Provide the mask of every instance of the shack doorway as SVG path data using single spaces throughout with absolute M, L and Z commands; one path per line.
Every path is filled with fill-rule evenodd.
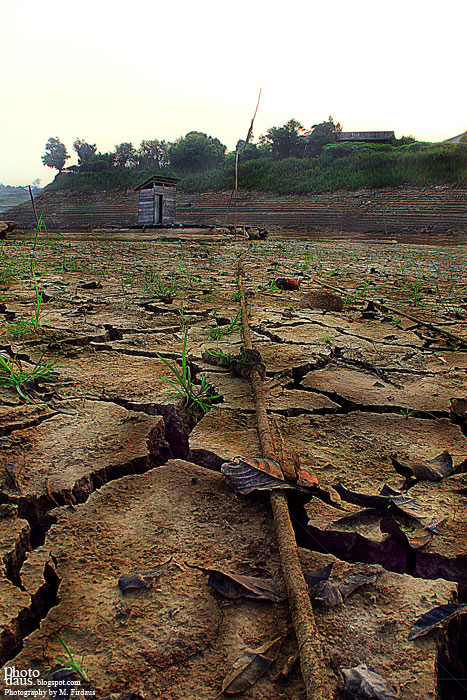
M 154 224 L 161 224 L 162 222 L 163 197 L 163 195 L 155 194 L 154 197 Z

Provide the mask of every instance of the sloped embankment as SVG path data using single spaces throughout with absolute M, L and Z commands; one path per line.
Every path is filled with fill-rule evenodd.
M 365 233 L 385 233 L 390 234 L 420 232 L 467 232 L 467 189 L 445 185 L 435 186 L 378 189 L 308 195 L 279 195 L 242 190 L 237 197 L 238 221 L 243 224 L 297 230 L 331 228 L 335 231 Z M 45 192 L 37 198 L 37 211 L 43 214 L 49 230 L 90 230 L 101 227 L 127 227 L 136 225 L 138 195 L 134 191 L 113 191 L 91 193 Z M 197 225 L 223 224 L 228 212 L 228 223 L 233 223 L 233 207 L 229 208 L 230 192 L 177 193 L 177 223 Z M 0 218 L 18 220 L 23 228 L 35 228 L 35 219 L 30 202 L 11 209 Z

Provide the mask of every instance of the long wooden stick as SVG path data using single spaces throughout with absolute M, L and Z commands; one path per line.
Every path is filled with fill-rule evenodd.
M 254 123 L 258 110 L 262 92 L 262 88 L 260 88 L 257 102 L 254 114 L 253 115 L 248 132 L 240 153 L 238 148 L 236 149 L 235 160 L 235 182 L 232 190 L 224 219 L 223 226 L 226 227 L 226 222 L 228 217 L 233 196 L 235 195 L 234 206 L 235 204 L 235 226 L 234 230 L 235 236 L 234 240 L 236 241 L 237 237 L 237 222 L 238 217 L 237 204 L 238 182 L 238 168 L 240 157 L 245 149 L 252 135 Z
M 35 202 L 32 191 L 31 186 L 28 186 L 30 198 L 32 203 L 33 208 L 36 220 L 37 226 L 39 226 L 39 220 L 36 209 Z
M 332 677 L 324 662 L 321 640 L 315 621 L 310 598 L 299 557 L 295 535 L 291 521 L 287 499 L 283 491 L 272 490 L 270 496 L 270 501 L 273 512 L 282 570 L 286 587 L 291 615 L 299 648 L 301 669 L 306 691 L 307 700 L 329 700 L 334 696 Z M 254 399 L 259 437 L 263 456 L 272 459 L 276 459 L 274 444 L 267 414 L 261 376 L 257 370 L 251 369 L 250 378 Z M 238 285 L 240 296 L 244 345 L 246 349 L 252 349 L 251 335 L 248 321 L 243 284 L 243 266 L 240 260 L 238 267 Z

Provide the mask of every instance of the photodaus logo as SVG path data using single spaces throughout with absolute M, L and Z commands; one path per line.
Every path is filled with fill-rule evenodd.
M 41 673 L 37 670 L 29 669 L 19 670 L 14 666 L 4 667 L 4 681 L 7 686 L 31 686 L 39 677 Z

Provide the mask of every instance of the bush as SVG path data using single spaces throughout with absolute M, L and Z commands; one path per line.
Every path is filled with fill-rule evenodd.
M 239 163 L 239 186 L 246 189 L 273 192 L 280 194 L 298 194 L 321 193 L 340 189 L 351 190 L 415 184 L 420 185 L 427 184 L 456 183 L 465 180 L 467 169 L 467 145 L 415 143 L 398 146 L 387 144 L 336 143 L 325 146 L 320 154 L 312 158 L 287 158 L 275 161 L 270 157 L 260 157 Z M 92 173 L 75 173 L 58 177 L 46 190 L 59 190 L 95 191 L 102 189 L 129 189 L 154 175 L 165 175 L 174 176 L 174 169 L 136 168 L 119 169 L 114 168 Z M 234 160 L 228 156 L 220 167 L 200 172 L 179 172 L 180 179 L 179 189 L 186 192 L 218 191 L 232 188 L 234 181 Z

